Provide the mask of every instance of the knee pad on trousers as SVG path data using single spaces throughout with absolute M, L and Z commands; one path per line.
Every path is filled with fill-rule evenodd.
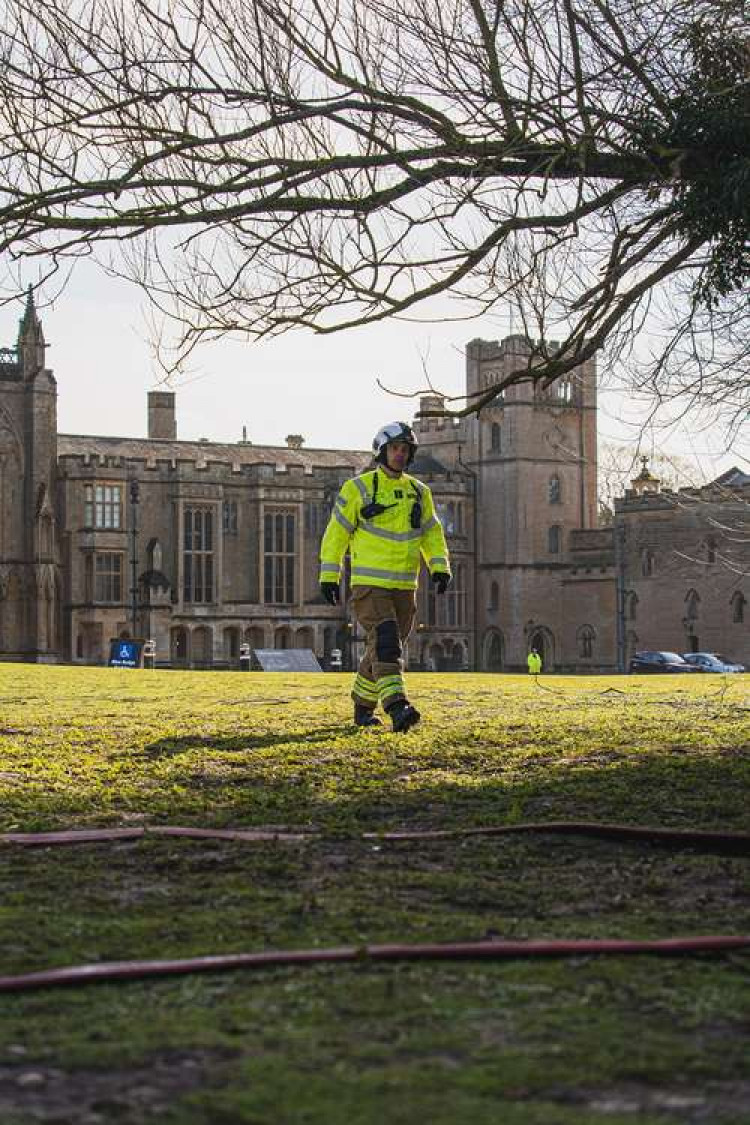
M 378 661 L 384 663 L 396 663 L 401 659 L 402 651 L 397 622 L 393 620 L 388 620 L 377 625 L 376 630 L 376 653 Z

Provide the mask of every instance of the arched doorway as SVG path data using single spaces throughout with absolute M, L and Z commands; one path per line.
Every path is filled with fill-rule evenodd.
M 213 634 L 211 629 L 207 626 L 202 626 L 194 629 L 191 640 L 192 644 L 192 660 L 193 664 L 206 666 L 212 663 Z
M 484 652 L 484 666 L 487 671 L 495 673 L 502 671 L 504 663 L 504 644 L 502 635 L 499 630 L 491 630 L 485 635 Z
M 289 649 L 291 647 L 290 642 L 290 630 L 285 627 L 278 629 L 277 630 L 274 637 L 274 648 L 281 650 Z
M 239 658 L 240 628 L 233 626 L 225 628 L 223 638 L 224 660 L 230 664 L 236 662 Z
M 76 641 L 76 658 L 88 664 L 101 663 L 105 659 L 102 623 L 81 623 Z
M 190 656 L 189 636 L 186 629 L 180 625 L 170 630 L 170 658 L 172 665 L 185 666 L 189 662 Z
M 550 671 L 553 667 L 555 658 L 554 647 L 554 639 L 552 633 L 545 627 L 537 627 L 529 633 L 528 642 L 528 651 L 535 649 L 541 658 L 543 670 Z
M 253 650 L 258 649 L 263 649 L 266 647 L 264 629 L 259 626 L 253 626 L 245 630 L 245 641 L 250 645 Z
M 310 627 L 302 627 L 297 630 L 294 639 L 294 647 L 297 649 L 308 649 L 312 650 L 314 646 L 313 631 Z

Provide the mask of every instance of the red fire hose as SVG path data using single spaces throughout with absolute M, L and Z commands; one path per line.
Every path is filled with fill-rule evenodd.
M 668 828 L 660 826 L 635 826 L 610 823 L 561 821 L 529 822 L 507 825 L 481 826 L 468 828 L 361 833 L 353 835 L 350 839 L 383 842 L 414 842 L 480 836 L 496 836 L 518 834 L 554 834 L 577 835 L 696 848 L 706 851 L 750 856 L 750 833 L 725 831 Z M 159 825 L 146 827 L 87 829 L 55 832 L 0 834 L 0 843 L 44 847 L 141 839 L 148 836 L 161 836 L 227 840 L 251 843 L 279 841 L 295 843 L 323 839 L 325 834 L 318 832 L 300 832 L 263 829 L 219 829 Z
M 313 950 L 275 951 L 159 961 L 130 961 L 74 966 L 0 978 L 0 992 L 12 992 L 104 981 L 140 979 L 149 977 L 321 963 L 370 961 L 499 959 L 593 955 L 650 954 L 668 956 L 726 952 L 750 947 L 750 936 L 718 935 L 643 941 L 613 939 L 552 941 L 499 941 L 440 944 L 354 946 Z M 466 828 L 357 834 L 353 839 L 383 842 L 416 842 L 475 836 L 494 836 L 525 833 L 549 833 L 590 836 L 691 847 L 743 855 L 750 855 L 750 833 L 692 830 L 587 822 L 548 822 Z M 181 837 L 252 842 L 298 842 L 323 839 L 322 832 L 299 833 L 258 829 L 241 830 L 170 826 L 152 826 L 132 828 L 94 829 L 39 833 L 6 833 L 0 836 L 0 843 L 28 846 L 54 846 L 142 839 L 147 836 Z
M 498 960 L 571 956 L 648 954 L 666 956 L 729 952 L 750 947 L 750 936 L 725 936 L 719 935 L 675 938 L 647 941 L 606 939 L 461 942 L 446 944 L 395 944 L 339 947 L 308 950 L 282 950 L 170 960 L 108 962 L 47 970 L 14 976 L 0 977 L 0 992 L 16 992 L 108 981 L 141 979 L 151 977 L 325 963 L 381 961 L 464 960 Z

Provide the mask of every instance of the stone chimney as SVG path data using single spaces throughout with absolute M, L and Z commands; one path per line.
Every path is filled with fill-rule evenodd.
M 432 430 L 444 429 L 447 420 L 444 415 L 445 407 L 445 400 L 442 395 L 435 393 L 420 395 L 419 404 L 419 409 L 413 421 L 413 425 L 416 433 L 421 436 L 428 434 Z
M 418 417 L 428 413 L 437 414 L 445 411 L 445 401 L 444 396 L 436 393 L 433 393 L 420 396 Z
M 175 409 L 175 396 L 174 392 L 153 391 L 148 393 L 148 438 L 159 440 L 175 440 L 177 436 Z

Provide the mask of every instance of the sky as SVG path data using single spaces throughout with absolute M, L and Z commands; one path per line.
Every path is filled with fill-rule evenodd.
M 79 263 L 63 292 L 39 310 L 47 343 L 47 362 L 56 376 L 58 391 L 58 429 L 63 433 L 140 437 L 146 435 L 146 397 L 149 389 L 175 390 L 178 438 L 185 440 L 240 441 L 244 425 L 249 442 L 284 446 L 287 434 L 302 434 L 309 448 L 369 448 L 374 433 L 387 421 L 412 418 L 418 406 L 418 391 L 426 392 L 428 375 L 437 391 L 459 396 L 464 384 L 464 347 L 473 338 L 500 339 L 512 330 L 511 322 L 501 315 L 474 320 L 413 323 L 389 321 L 324 337 L 300 331 L 263 343 L 224 339 L 207 344 L 186 373 L 167 383 L 154 357 L 141 293 L 130 283 L 105 276 L 93 263 Z M 720 433 L 694 427 L 687 420 L 667 434 L 647 432 L 641 440 L 643 453 L 671 454 L 695 469 L 694 483 L 701 484 L 736 464 L 745 469 L 747 462 L 737 449 L 725 453 Z M 614 389 L 599 389 L 599 440 L 631 446 L 637 442 L 641 420 L 628 396 Z M 15 345 L 24 299 L 0 308 L 0 345 Z M 378 380 L 401 394 L 417 393 L 415 398 L 399 398 L 378 387 Z

